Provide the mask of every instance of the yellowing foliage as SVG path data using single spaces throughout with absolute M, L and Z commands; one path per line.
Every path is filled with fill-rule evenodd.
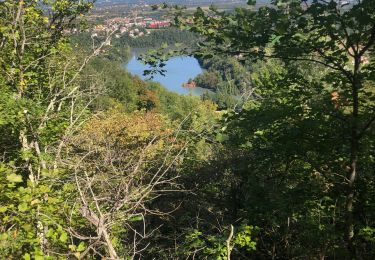
M 111 110 L 88 121 L 86 125 L 79 135 L 77 135 L 73 141 L 73 147 L 78 147 L 88 152 L 95 152 L 96 156 L 101 156 L 108 157 L 108 154 L 112 154 L 111 157 L 124 162 L 131 160 L 139 160 L 140 157 L 149 160 L 164 152 L 161 152 L 172 139 L 172 130 L 168 128 L 168 122 L 159 114 L 150 112 L 138 111 L 131 114 L 127 114 L 117 111 Z

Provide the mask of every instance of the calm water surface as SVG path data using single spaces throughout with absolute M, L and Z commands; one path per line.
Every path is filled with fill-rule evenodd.
M 189 89 L 182 87 L 183 83 L 186 83 L 189 79 L 193 79 L 203 71 L 199 64 L 197 60 L 193 57 L 179 56 L 181 57 L 175 57 L 166 62 L 166 66 L 163 68 L 167 71 L 164 76 L 157 74 L 154 75 L 153 81 L 157 82 L 161 84 L 169 90 L 176 93 L 181 94 L 185 94 L 200 95 L 207 91 L 206 89 L 198 88 Z M 133 58 L 126 65 L 127 70 L 134 75 L 137 75 L 141 78 L 145 80 L 150 77 L 143 77 L 143 71 L 149 69 L 149 65 L 145 65 L 138 61 L 136 55 L 133 55 Z

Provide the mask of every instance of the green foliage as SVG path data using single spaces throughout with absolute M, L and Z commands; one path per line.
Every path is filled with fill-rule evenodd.
M 150 34 L 141 37 L 133 38 L 126 34 L 119 38 L 114 40 L 114 46 L 128 46 L 134 48 L 158 48 L 163 44 L 167 44 L 173 46 L 177 43 L 183 43 L 187 45 L 192 45 L 197 39 L 197 35 L 188 31 L 184 30 L 180 30 L 172 27 L 172 28 L 163 29 L 155 30 L 150 31 Z
M 81 25 L 76 20 L 93 6 L 90 1 L 0 1 L 0 145 L 0 259 L 112 258 L 207 259 L 311 259 L 319 258 L 374 259 L 375 175 L 374 111 L 375 105 L 374 26 L 375 2 L 371 0 L 358 1 L 347 6 L 339 6 L 336 1 L 312 1 L 305 5 L 298 0 L 273 1 L 273 5 L 254 8 L 255 1 L 248 1 L 250 8 L 239 8 L 230 12 L 198 8 L 193 15 L 183 8 L 175 7 L 177 24 L 191 32 L 171 29 L 156 31 L 147 36 L 134 39 L 125 36 L 113 41 L 111 47 L 103 48 L 98 56 L 88 62 L 85 56 L 90 52 L 92 42 L 86 34 L 66 38 L 64 33 Z M 145 74 L 164 73 L 165 60 L 177 53 L 197 55 L 206 71 L 195 79 L 197 85 L 215 91 L 202 97 L 182 96 L 169 92 L 159 84 L 133 77 L 123 69 L 122 63 L 129 58 L 129 47 L 153 47 L 161 45 L 161 49 L 152 51 L 142 59 L 154 67 Z M 169 46 L 183 41 L 188 42 L 181 51 Z
M 186 237 L 186 242 L 190 251 L 187 252 L 188 255 L 193 254 L 197 257 L 197 256 L 202 259 L 214 259 L 221 260 L 228 259 L 228 247 L 227 241 L 228 237 L 226 237 L 222 234 L 218 236 L 211 235 L 205 236 L 197 230 L 192 230 Z M 256 249 L 256 242 L 252 241 L 252 236 L 254 228 L 251 226 L 244 225 L 237 228 L 233 237 L 233 241 L 230 241 L 230 251 L 235 250 L 244 250 L 250 252 Z
M 261 228 L 259 234 L 262 243 L 251 256 L 255 258 L 316 258 L 320 257 L 361 258 L 373 258 L 372 244 L 364 239 L 368 233 L 368 220 L 373 218 L 373 165 L 374 114 L 374 79 L 371 75 L 375 36 L 375 28 L 372 22 L 375 10 L 374 1 L 358 1 L 341 7 L 337 1 L 316 1 L 306 2 L 292 1 L 274 1 L 272 6 L 238 8 L 232 12 L 222 12 L 213 7 L 208 10 L 200 8 L 192 15 L 179 9 L 175 10 L 177 25 L 204 36 L 192 52 L 206 60 L 220 54 L 223 60 L 229 56 L 249 66 L 251 74 L 252 98 L 243 107 L 224 116 L 223 123 L 213 134 L 222 144 L 217 146 L 211 162 L 198 169 L 200 183 L 192 181 L 194 174 L 187 182 L 188 187 L 199 186 L 200 205 L 196 206 L 186 202 L 185 209 L 195 211 L 202 210 L 206 224 L 218 218 L 227 223 L 234 219 L 244 219 Z M 199 78 L 201 85 L 213 82 L 214 76 L 209 72 Z M 202 176 L 204 171 L 207 175 L 206 179 Z M 249 1 L 249 5 L 254 5 L 254 1 Z M 204 230 L 212 230 L 206 226 Z M 210 213 L 216 210 L 217 214 Z
M 219 109 L 232 109 L 237 106 L 240 107 L 243 102 L 242 97 L 247 96 L 251 89 L 250 76 L 250 67 L 243 64 L 240 64 L 238 60 L 232 57 L 224 57 L 217 56 L 210 58 L 204 58 L 201 63 L 205 71 L 196 77 L 195 80 L 197 87 L 209 89 L 214 92 L 207 92 L 203 95 L 203 99 L 210 100 L 217 104 Z
M 123 105 L 125 111 L 131 112 L 137 109 L 138 93 L 141 87 L 144 83 L 132 76 L 123 69 L 123 65 L 119 62 L 107 60 L 106 58 L 99 57 L 92 60 L 85 69 L 82 76 L 87 79 L 81 84 L 85 84 L 89 85 L 94 83 L 100 85 L 104 93 L 95 101 L 95 109 L 107 109 L 113 106 L 111 100 L 119 102 Z
M 0 90 L 1 94 L 0 117 L 0 129 L 1 133 L 0 150 L 3 155 L 0 168 L 1 204 L 1 230 L 0 257 L 6 259 L 12 258 L 21 259 L 51 259 L 50 252 L 58 252 L 66 249 L 68 237 L 66 231 L 62 227 L 67 225 L 63 216 L 65 194 L 61 192 L 65 175 L 59 174 L 60 182 L 54 182 L 58 169 L 52 169 L 54 153 L 49 151 L 65 133 L 72 119 L 71 115 L 72 109 L 65 104 L 73 101 L 77 109 L 83 104 L 75 97 L 77 86 L 73 83 L 76 76 L 77 63 L 71 54 L 71 50 L 63 36 L 63 31 L 76 27 L 75 18 L 88 11 L 92 6 L 91 1 L 0 1 L 0 65 L 2 69 L 0 73 Z M 57 227 L 57 233 L 52 237 L 46 236 L 46 231 Z

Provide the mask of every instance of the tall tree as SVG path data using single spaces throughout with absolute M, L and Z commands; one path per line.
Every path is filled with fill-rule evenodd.
M 2 205 L 1 210 L 2 217 L 1 230 L 3 239 L 1 256 L 5 258 L 12 256 L 18 258 L 40 257 L 53 254 L 67 243 L 67 234 L 61 227 L 62 222 L 58 217 L 63 199 L 61 192 L 61 183 L 55 182 L 59 170 L 56 162 L 64 143 L 64 137 L 73 130 L 85 114 L 85 109 L 91 98 L 86 94 L 93 91 L 90 87 L 84 90 L 78 86 L 79 72 L 85 62 L 73 57 L 64 35 L 77 26 L 76 18 L 87 12 L 92 6 L 92 2 L 79 0 L 69 1 L 30 1 L 26 0 L 12 1 L 0 1 L 0 87 L 2 104 L 0 108 L 1 150 L 2 155 L 1 168 Z
M 331 91 L 333 105 L 324 112 L 332 116 L 332 120 L 340 120 L 345 131 L 342 139 L 345 162 L 338 174 L 344 177 L 345 181 L 342 185 L 342 193 L 346 196 L 345 209 L 346 214 L 345 221 L 346 230 L 344 235 L 350 258 L 360 257 L 356 254 L 355 242 L 360 230 L 356 225 L 363 221 L 357 212 L 363 210 L 355 207 L 362 207 L 359 178 L 368 179 L 367 172 L 368 168 L 366 160 L 372 146 L 365 145 L 371 138 L 375 119 L 374 110 L 374 61 L 372 57 L 375 40 L 375 1 L 367 0 L 346 2 L 317 0 L 275 0 L 270 7 L 254 8 L 255 1 L 248 1 L 249 8 L 239 8 L 232 12 L 222 12 L 213 7 L 208 11 L 198 8 L 193 17 L 178 9 L 175 22 L 183 27 L 205 36 L 204 41 L 198 42 L 196 53 L 205 56 L 210 56 L 213 52 L 231 56 L 235 55 L 240 60 L 275 59 L 282 60 L 288 66 L 301 61 L 300 66 L 319 66 L 328 72 L 320 79 L 324 86 L 323 91 Z M 298 78 L 292 75 L 290 85 Z

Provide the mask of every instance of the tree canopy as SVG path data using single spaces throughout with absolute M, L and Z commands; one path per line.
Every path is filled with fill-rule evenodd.
M 94 6 L 91 1 L 54 1 L 0 0 L 0 189 L 0 257 L 6 259 L 302 259 L 373 259 L 375 255 L 375 68 L 374 64 L 375 26 L 375 2 L 371 0 L 340 1 L 328 0 L 276 0 L 266 6 L 255 6 L 255 1 L 248 1 L 248 6 L 221 12 L 213 6 L 209 9 L 198 8 L 193 12 L 179 6 L 160 6 L 171 9 L 178 27 L 150 37 L 173 44 L 187 35 L 193 42 L 181 49 L 163 44 L 142 58 L 154 67 L 146 73 L 164 72 L 163 67 L 169 57 L 180 53 L 197 57 L 206 71 L 193 80 L 200 86 L 217 91 L 209 96 L 183 96 L 169 92 L 158 83 L 142 80 L 126 71 L 121 63 L 128 58 L 130 45 L 150 44 L 121 38 L 112 46 L 107 46 L 112 34 L 89 41 L 84 33 L 77 36 L 69 35 L 72 30 L 82 31 L 85 14 Z

